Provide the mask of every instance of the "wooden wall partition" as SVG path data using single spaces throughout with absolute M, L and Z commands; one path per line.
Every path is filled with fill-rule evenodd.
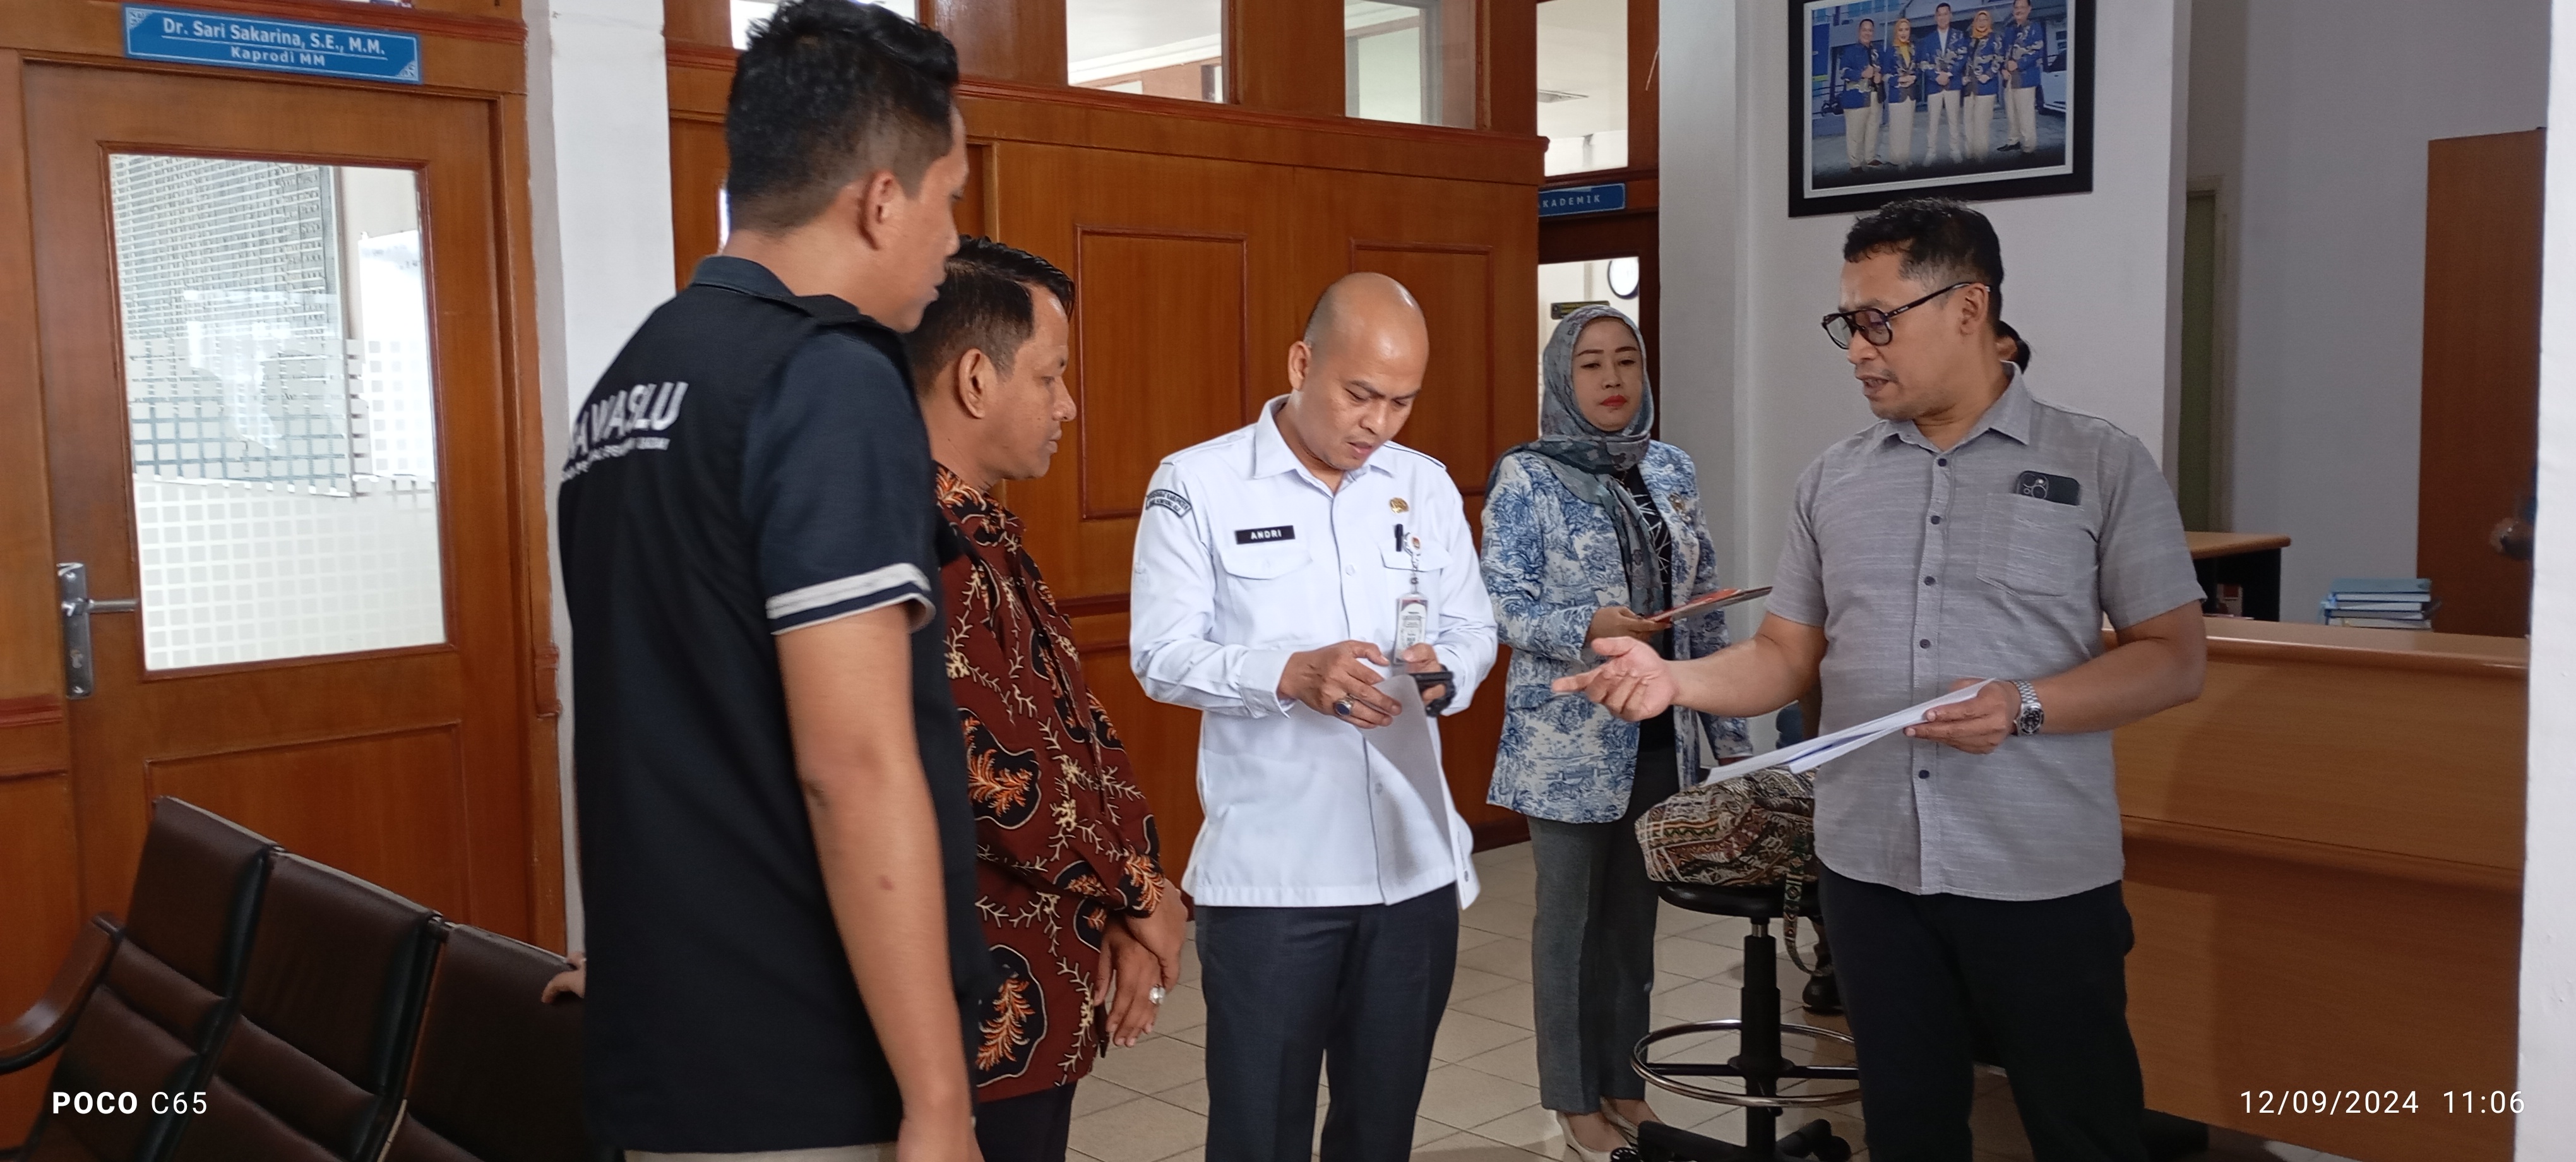
M 1231 99 L 1245 107 L 1328 116 L 1341 115 L 1345 108 L 1342 14 L 1339 5 L 1278 3 L 1273 0 L 1229 0 L 1226 11 L 1225 38 Z
M 1067 82 L 1065 7 L 1061 0 L 919 0 L 920 15 L 926 24 L 941 29 L 958 48 L 961 70 L 970 75 L 1032 84 L 1059 85 Z
M 1228 68 L 1241 104 L 1208 104 L 1061 86 L 1061 7 L 1047 0 L 932 0 L 924 16 L 955 36 L 971 74 L 961 89 L 974 173 L 959 224 L 1049 257 L 1078 282 L 1072 385 L 1081 409 L 1047 478 L 1008 485 L 1007 500 L 1028 522 L 1030 547 L 1074 622 L 1089 673 L 1135 757 L 1177 874 L 1201 820 L 1194 783 L 1197 714 L 1147 700 L 1128 669 L 1126 607 L 1133 532 L 1146 482 L 1163 455 L 1249 423 L 1265 400 L 1286 391 L 1285 357 L 1315 296 L 1337 276 L 1364 269 L 1401 279 L 1424 304 L 1435 346 L 1424 397 L 1399 440 L 1443 459 L 1478 519 L 1485 475 L 1499 451 L 1534 434 L 1536 402 L 1525 320 L 1536 293 L 1535 197 L 1544 142 L 1534 136 L 1534 15 L 1526 3 L 1486 2 L 1465 21 L 1485 62 L 1472 89 L 1482 129 L 1406 126 L 1340 117 L 1339 24 L 1261 0 L 1232 0 Z M 674 191 L 710 189 L 721 173 L 720 126 L 729 49 L 674 40 L 671 52 L 675 164 Z M 1501 719 L 1498 683 L 1468 712 L 1443 721 L 1448 770 L 1461 811 L 1487 837 L 1514 834 L 1518 816 L 1483 804 Z M 712 219 L 696 220 L 696 193 L 677 221 L 683 268 L 715 245 Z M 684 15 L 670 24 L 676 31 L 707 22 Z M 674 11 L 702 0 L 667 0 Z
M 2116 732 L 2127 863 L 2124 891 L 2137 941 L 2128 961 L 2129 1010 L 2151 1108 L 2364 1162 L 2430 1158 L 2503 1161 L 2513 1152 L 2512 1114 L 2459 1106 L 2460 1091 L 2510 1094 L 2515 1088 L 2525 787 L 2524 762 L 2527 644 L 2523 639 L 2240 621 L 2212 621 L 2209 675 L 2202 698 Z M 2412 1110 L 2329 1114 L 2309 1099 L 2322 1090 L 2340 1104 L 2413 1098 Z
M 1146 700 L 1127 669 L 1125 604 L 1135 519 L 1146 482 L 1161 456 L 1249 423 L 1264 401 L 1286 390 L 1285 359 L 1316 293 L 1351 270 L 1378 270 L 1403 280 L 1423 303 L 1433 334 L 1433 361 L 1423 397 L 1400 440 L 1443 459 L 1474 508 L 1495 455 L 1535 431 L 1535 399 L 1516 322 L 1535 295 L 1534 143 L 1474 141 L 1474 135 L 1339 123 L 1324 127 L 1281 124 L 1236 110 L 1212 109 L 1190 153 L 1114 147 L 1176 136 L 1125 101 L 975 86 L 966 104 L 971 131 L 992 142 L 989 219 L 1001 239 L 1051 257 L 1075 276 L 1079 289 L 1073 386 L 1083 407 L 1048 478 L 1011 485 L 1009 501 L 1029 523 L 1031 546 L 1075 620 L 1087 666 L 1136 757 L 1178 868 L 1199 822 L 1194 779 L 1197 714 Z M 1500 717 L 1471 712 L 1444 723 L 1453 791 L 1472 824 L 1506 814 L 1482 805 Z M 1445 146 L 1458 165 L 1420 165 L 1424 146 Z
M 125 60 L 120 5 L 99 0 L 23 0 L 0 6 L 0 416 L 0 676 L 0 1014 L 15 1014 L 39 995 L 86 913 L 123 913 L 150 793 L 188 796 L 321 859 L 386 882 L 465 920 L 559 949 L 565 940 L 544 502 L 551 461 L 543 445 L 535 368 L 524 30 L 518 0 L 416 0 L 407 8 L 322 0 L 189 0 L 185 8 L 407 32 L 421 37 L 423 85 L 379 84 Z M 131 597 L 137 581 L 112 264 L 103 211 L 107 148 L 120 152 L 215 155 L 414 169 L 424 218 L 442 465 L 459 486 L 441 496 L 449 639 L 436 645 L 317 659 L 145 673 L 131 615 L 97 618 L 99 696 L 67 699 L 53 566 L 69 552 L 88 557 L 98 598 Z M 51 1067 L 0 1077 L 0 1142 L 27 1126 Z

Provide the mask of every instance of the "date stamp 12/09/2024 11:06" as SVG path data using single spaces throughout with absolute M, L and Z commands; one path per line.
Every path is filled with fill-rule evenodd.
M 2525 1108 L 2525 1096 L 2517 1090 L 2445 1090 L 2424 1099 L 2418 1091 L 2387 1089 L 2295 1089 L 2241 1092 L 2245 1113 L 2272 1116 L 2346 1116 L 2448 1114 L 2519 1114 Z M 135 1114 L 148 1109 L 153 1113 L 203 1113 L 206 1109 L 206 1093 L 56 1092 L 51 1095 L 52 1113 Z
M 2525 1108 L 2525 1096 L 2517 1090 L 2448 1090 L 2425 1096 L 2414 1090 L 2324 1089 L 2244 1091 L 2241 1095 L 2247 1114 L 2283 1116 L 2346 1116 L 2448 1114 L 2518 1114 Z

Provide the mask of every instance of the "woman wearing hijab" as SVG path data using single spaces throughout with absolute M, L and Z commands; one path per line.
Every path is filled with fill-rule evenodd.
M 1911 145 L 1915 112 L 1921 95 L 1922 65 L 1915 52 L 1911 23 L 1900 14 L 1890 24 L 1890 41 L 1883 53 L 1881 68 L 1887 113 L 1886 145 L 1881 152 L 1890 160 L 1880 164 L 1892 164 L 1900 168 L 1909 167 L 1914 157 Z
M 2028 344 L 2012 326 L 1998 318 L 1994 324 L 1999 360 L 2012 363 L 2020 370 L 2027 371 L 2031 356 L 2031 350 Z
M 1617 311 L 1596 305 L 1577 310 L 1559 323 L 1545 349 L 1541 438 L 1504 454 L 1488 484 L 1481 566 L 1512 659 L 1506 691 L 1506 722 L 1488 801 L 1528 816 L 1538 880 L 1532 954 L 1541 1097 L 1586 1159 L 1603 1159 L 1653 1116 L 1628 1054 L 1647 1028 L 1658 900 L 1635 841 L 1634 820 L 1713 757 L 1749 754 L 1742 723 L 1681 710 L 1634 725 L 1579 696 L 1556 696 L 1550 683 L 1600 663 L 1587 643 L 1616 636 L 1636 636 L 1676 659 L 1704 656 L 1727 644 L 1722 612 L 1666 623 L 1651 616 L 1720 586 L 1689 455 L 1650 438 L 1655 408 L 1638 333 Z
M 1970 85 L 1965 117 L 1970 162 L 1982 165 L 1991 159 L 1992 124 L 2002 87 L 2006 58 L 2004 39 L 1996 33 L 1991 11 L 1980 8 L 1972 19 L 1968 55 Z

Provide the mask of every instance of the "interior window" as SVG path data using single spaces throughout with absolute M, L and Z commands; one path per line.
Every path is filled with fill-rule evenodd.
M 1416 124 L 1472 125 L 1473 121 L 1473 6 L 1456 0 L 1347 0 L 1344 7 L 1345 112 L 1348 116 Z
M 747 47 L 750 27 L 753 23 L 768 18 L 779 5 L 780 0 L 731 0 L 732 42 L 736 49 Z M 854 0 L 854 2 L 874 3 L 911 20 L 918 20 L 918 0 Z
M 1225 100 L 1222 0 L 1065 0 L 1067 77 L 1073 86 L 1211 102 Z
M 1538 131 L 1549 140 L 1543 171 L 1550 176 L 1626 167 L 1628 163 L 1629 108 L 1627 0 L 1546 0 L 1538 5 Z

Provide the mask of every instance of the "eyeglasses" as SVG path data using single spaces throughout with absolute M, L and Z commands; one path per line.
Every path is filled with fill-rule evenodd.
M 1869 308 L 1826 314 L 1820 322 L 1831 340 L 1839 347 L 1848 350 L 1856 333 L 1875 345 L 1885 345 L 1893 341 L 1892 323 L 1895 317 L 1943 295 L 1964 287 L 1983 284 L 1971 280 L 1954 283 L 1895 308 L 1886 310 Z

